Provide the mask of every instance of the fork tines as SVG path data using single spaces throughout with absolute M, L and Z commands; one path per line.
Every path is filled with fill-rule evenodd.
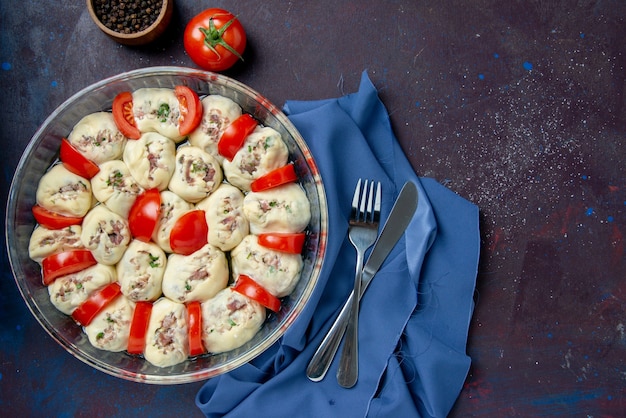
M 352 202 L 352 208 L 351 219 L 357 222 L 364 222 L 369 223 L 374 222 L 378 222 L 380 217 L 381 201 L 381 183 L 372 181 L 359 179 L 355 191 Z

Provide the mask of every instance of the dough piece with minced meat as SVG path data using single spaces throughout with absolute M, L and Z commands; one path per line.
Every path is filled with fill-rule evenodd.
M 92 187 L 94 196 L 114 212 L 126 218 L 128 217 L 129 211 L 136 199 L 144 190 L 131 174 L 127 165 L 121 160 L 112 160 L 104 163 L 100 165 L 100 170 L 91 180 Z
M 218 189 L 203 200 L 196 204 L 196 209 L 204 210 L 209 231 L 208 236 L 208 242 L 224 251 L 229 251 L 241 242 L 241 241 L 249 232 L 249 224 L 247 219 L 243 213 L 243 207 L 244 195 L 239 189 L 227 183 L 223 183 Z
M 116 125 L 112 113 L 103 111 L 89 114 L 83 117 L 73 128 L 67 138 L 70 143 L 83 155 L 88 159 L 97 164 L 101 164 L 109 160 L 119 159 L 122 155 L 127 139 L 119 130 Z
M 117 274 L 122 293 L 128 298 L 134 302 L 143 301 L 155 301 L 161 294 L 161 287 L 167 262 L 167 257 L 163 250 L 156 244 L 152 242 L 145 242 L 138 240 L 132 240 L 124 254 L 117 265 Z
M 36 201 L 38 205 L 53 212 L 63 215 L 73 217 L 83 217 L 90 210 L 92 203 L 92 188 L 90 181 L 69 171 L 61 164 L 56 164 L 42 176 L 38 184 L 36 195 Z
M 187 314 L 186 308 L 184 304 L 175 302 L 167 298 L 162 298 L 154 302 L 146 336 L 146 345 L 144 351 L 144 356 L 147 361 L 158 367 L 166 367 L 178 364 L 186 360 L 189 354 L 189 348 Z
M 245 191 L 249 191 L 252 181 L 273 170 L 281 167 L 287 164 L 289 154 L 288 149 L 279 132 L 270 127 L 258 126 L 251 134 L 247 136 L 242 147 L 235 155 L 232 161 L 224 160 L 223 163 L 224 174 L 229 183 Z
M 119 352 L 127 349 L 129 335 L 134 309 L 133 303 L 123 296 L 119 296 L 108 305 L 93 319 L 91 323 L 84 328 L 90 342 L 93 346 L 99 349 L 114 352 Z
M 235 291 L 228 287 L 219 292 L 216 296 L 201 304 L 202 316 L 202 340 L 207 350 L 212 353 L 219 353 L 229 351 L 239 347 L 251 340 L 261 327 L 265 320 L 266 314 L 265 308 L 257 302 Z
M 131 174 L 140 186 L 146 189 L 156 188 L 161 191 L 167 188 L 175 167 L 175 157 L 176 151 L 174 142 L 168 138 L 156 132 L 149 132 L 141 135 L 140 139 L 128 141 L 123 154 L 123 160 L 126 164 Z
M 115 267 L 102 264 L 97 264 L 88 268 L 75 273 L 59 277 L 48 286 L 48 290 L 51 302 L 58 310 L 67 315 L 71 315 L 75 309 L 85 301 L 89 296 L 93 292 L 116 280 Z
M 207 244 L 200 249 L 189 255 L 169 254 L 162 285 L 163 294 L 167 297 L 178 302 L 203 301 L 210 299 L 221 290 L 227 286 L 229 278 L 229 269 L 226 255 L 219 248 Z
M 160 193 L 161 199 L 161 205 L 159 217 L 152 237 L 153 241 L 159 245 L 163 250 L 169 253 L 173 252 L 170 245 L 170 233 L 174 225 L 178 218 L 192 209 L 193 209 L 193 204 L 186 201 L 176 194 L 168 190 L 165 190 Z
M 89 249 L 96 260 L 100 263 L 111 265 L 116 264 L 121 258 L 126 250 L 131 239 L 131 234 L 129 228 L 128 221 L 118 214 L 112 211 L 104 205 L 100 204 L 93 208 L 84 218 L 81 236 L 81 240 L 85 248 Z
M 231 99 L 221 95 L 213 94 L 202 98 L 203 114 L 200 125 L 189 136 L 189 143 L 194 146 L 198 147 L 209 153 L 221 163 L 224 158 L 219 153 L 217 149 L 217 145 L 222 134 L 229 125 L 242 114 L 241 107 Z
M 173 89 L 167 88 L 141 88 L 136 90 L 132 93 L 133 103 L 133 113 L 137 128 L 143 133 L 148 132 L 157 132 L 177 142 L 181 141 L 186 137 L 181 135 L 179 131 L 180 117 L 181 113 L 178 99 L 175 94 Z
M 249 192 L 244 199 L 243 211 L 249 221 L 250 227 L 250 232 L 257 235 L 266 232 L 275 232 L 294 233 L 303 231 L 307 226 L 311 218 L 310 203 L 303 189 L 297 183 L 291 183 L 259 192 Z
M 217 160 L 204 150 L 194 146 L 180 146 L 176 153 L 176 163 L 174 172 L 169 183 L 169 189 L 174 192 L 187 201 L 196 203 L 205 198 L 211 193 L 218 188 L 223 179 L 222 170 Z
M 231 251 L 232 278 L 235 278 L 242 274 L 246 275 L 252 278 L 260 285 L 276 297 L 280 298 L 289 295 L 295 287 L 299 279 L 303 264 L 302 256 L 299 254 L 292 254 L 280 252 L 265 248 L 259 244 L 257 236 L 253 235 L 248 235 L 240 244 Z
M 34 229 L 29 242 L 29 257 L 36 262 L 40 262 L 46 257 L 53 254 L 71 250 L 80 249 L 84 247 L 80 238 L 82 230 L 81 225 L 74 225 L 59 229 L 49 229 L 40 225 Z

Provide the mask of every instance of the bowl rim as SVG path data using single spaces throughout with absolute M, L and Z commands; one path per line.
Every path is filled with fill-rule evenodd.
M 161 385 L 181 384 L 204 380 L 230 371 L 247 363 L 264 352 L 283 336 L 289 325 L 295 321 L 308 303 L 321 275 L 326 253 L 328 230 L 328 209 L 326 193 L 319 169 L 303 137 L 283 112 L 263 96 L 245 84 L 224 75 L 185 67 L 169 66 L 155 66 L 124 72 L 101 80 L 81 89 L 63 102 L 47 117 L 30 139 L 20 158 L 11 182 L 5 212 L 5 237 L 10 268 L 19 291 L 29 310 L 45 331 L 62 347 L 80 361 L 112 376 L 131 381 Z M 18 277 L 22 272 L 18 262 L 16 241 L 11 226 L 15 227 L 13 219 L 16 215 L 18 193 L 22 185 L 19 176 L 27 162 L 28 158 L 42 141 L 49 125 L 61 114 L 71 108 L 77 100 L 112 83 L 146 76 L 179 76 L 197 78 L 208 82 L 216 80 L 231 85 L 253 97 L 267 111 L 289 130 L 311 170 L 316 194 L 319 201 L 319 233 L 317 251 L 311 276 L 298 301 L 266 339 L 253 347 L 259 350 L 251 350 L 221 365 L 217 372 L 214 368 L 194 370 L 175 375 L 154 375 L 131 372 L 109 365 L 81 350 L 75 345 L 57 335 L 56 328 L 39 308 L 27 288 L 20 283 Z
M 154 22 L 150 26 L 139 32 L 135 32 L 127 34 L 115 31 L 107 27 L 98 17 L 93 6 L 93 0 L 86 0 L 88 11 L 90 16 L 99 29 L 111 37 L 130 41 L 139 39 L 155 30 L 161 24 L 169 10 L 173 4 L 173 0 L 164 0 L 160 11 Z

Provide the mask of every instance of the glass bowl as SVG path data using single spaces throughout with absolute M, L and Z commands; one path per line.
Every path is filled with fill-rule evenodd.
M 28 144 L 19 162 L 10 188 L 6 214 L 6 236 L 9 259 L 16 283 L 29 309 L 40 324 L 61 346 L 78 359 L 101 371 L 126 380 L 155 384 L 179 384 L 211 378 L 233 369 L 255 358 L 278 340 L 298 317 L 309 299 L 319 277 L 326 247 L 327 225 L 327 208 L 324 187 L 318 169 L 304 140 L 285 115 L 265 98 L 245 85 L 227 77 L 209 72 L 177 67 L 151 67 L 125 73 L 98 82 L 80 91 L 61 104 L 45 121 Z M 57 160 L 60 141 L 83 116 L 93 112 L 110 109 L 114 96 L 123 91 L 131 91 L 144 87 L 160 87 L 173 88 L 178 84 L 186 85 L 202 96 L 208 94 L 218 94 L 231 98 L 265 125 L 280 131 L 290 153 L 290 161 L 294 162 L 303 188 L 311 204 L 312 217 L 307 230 L 307 241 L 303 251 L 304 265 L 299 282 L 293 293 L 282 300 L 282 308 L 279 313 L 271 313 L 261 329 L 251 341 L 239 348 L 225 353 L 201 356 L 170 367 L 162 368 L 151 365 L 141 357 L 99 350 L 92 346 L 83 331 L 71 318 L 58 311 L 50 302 L 48 292 L 42 283 L 40 266 L 29 258 L 28 245 L 35 223 L 31 212 L 39 180 L 47 168 Z

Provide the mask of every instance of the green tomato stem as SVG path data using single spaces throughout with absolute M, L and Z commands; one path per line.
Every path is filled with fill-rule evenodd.
M 209 24 L 209 28 L 201 27 L 199 29 L 204 36 L 204 44 L 213 52 L 221 59 L 221 54 L 216 50 L 216 46 L 220 45 L 236 56 L 243 62 L 243 57 L 230 45 L 223 39 L 223 35 L 230 25 L 234 22 L 236 18 L 232 19 L 226 23 L 219 29 L 215 28 L 214 19 L 210 17 Z

